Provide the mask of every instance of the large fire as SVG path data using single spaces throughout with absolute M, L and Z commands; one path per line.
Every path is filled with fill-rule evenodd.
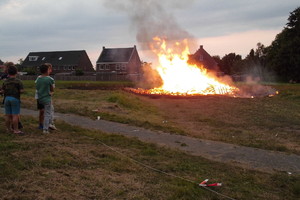
M 164 95 L 183 96 L 206 95 L 216 94 L 223 95 L 229 95 L 233 96 L 239 89 L 235 87 L 222 82 L 218 81 L 217 77 L 210 74 L 208 72 L 203 66 L 199 66 L 188 63 L 189 56 L 190 52 L 188 47 L 187 40 L 183 40 L 182 42 L 176 42 L 172 47 L 168 47 L 166 40 L 156 37 L 153 39 L 154 43 L 150 46 L 152 51 L 158 56 L 159 64 L 156 69 L 160 76 L 162 80 L 162 85 L 159 87 L 147 90 L 139 89 L 135 89 L 131 91 L 144 94 L 155 94 Z

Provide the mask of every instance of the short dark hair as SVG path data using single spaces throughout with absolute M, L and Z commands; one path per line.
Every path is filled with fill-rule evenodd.
M 50 63 L 45 63 L 43 64 L 50 66 L 48 67 L 52 68 L 52 64 Z
M 40 72 L 43 74 L 47 72 L 49 67 L 49 65 L 43 64 L 39 66 Z
M 9 75 L 16 75 L 18 71 L 16 67 L 14 65 L 10 65 L 9 67 L 8 65 L 8 70 L 7 70 Z

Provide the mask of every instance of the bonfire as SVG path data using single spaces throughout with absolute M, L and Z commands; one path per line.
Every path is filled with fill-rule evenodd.
M 158 37 L 153 38 L 153 42 L 150 46 L 151 50 L 157 55 L 159 63 L 156 69 L 162 80 L 162 86 L 146 90 L 141 88 L 135 89 L 131 88 L 130 91 L 137 93 L 143 94 L 181 96 L 211 95 L 227 95 L 234 96 L 240 90 L 236 87 L 218 80 L 218 77 L 211 73 L 203 66 L 199 66 L 195 64 L 190 64 L 188 61 L 190 53 L 187 40 L 186 39 L 180 42 L 176 42 L 172 44 L 167 44 L 167 41 Z

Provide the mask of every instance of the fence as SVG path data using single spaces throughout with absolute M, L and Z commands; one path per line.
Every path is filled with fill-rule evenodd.
M 55 76 L 51 76 L 56 80 L 67 81 L 111 81 L 111 79 L 101 79 L 100 77 L 96 76 L 71 76 L 57 75 L 53 75 Z M 25 75 L 21 76 L 17 76 L 22 80 L 36 80 L 37 76 L 38 75 Z
M 80 76 L 61 75 L 55 75 L 52 77 L 56 80 L 69 81 L 126 81 L 130 80 L 132 81 L 136 81 L 138 80 L 138 76 L 121 75 L 113 74 L 96 74 L 98 75 Z M 36 80 L 37 76 L 38 75 L 23 75 L 21 76 L 17 76 L 22 80 Z

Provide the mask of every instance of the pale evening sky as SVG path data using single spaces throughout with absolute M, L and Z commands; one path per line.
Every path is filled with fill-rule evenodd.
M 218 55 L 222 57 L 226 54 L 233 52 L 246 57 L 251 48 L 256 48 L 256 44 L 260 42 L 266 46 L 270 45 L 277 35 L 284 27 L 291 12 L 300 6 L 299 0 L 287 0 L 283 1 L 265 0 L 190 0 L 183 1 L 173 0 L 83 0 L 0 0 L 0 60 L 17 62 L 21 58 L 25 59 L 29 52 L 44 51 L 86 50 L 94 66 L 103 46 L 108 48 L 137 46 L 142 61 L 152 62 L 152 58 L 148 56 L 137 37 L 139 30 L 135 17 L 143 15 L 143 19 L 146 18 L 147 25 L 142 27 L 148 30 L 152 30 L 151 19 L 162 24 L 177 25 L 175 31 L 179 29 L 195 39 L 197 48 L 191 49 L 191 53 L 195 52 L 200 44 L 204 46 L 205 50 L 212 55 Z

